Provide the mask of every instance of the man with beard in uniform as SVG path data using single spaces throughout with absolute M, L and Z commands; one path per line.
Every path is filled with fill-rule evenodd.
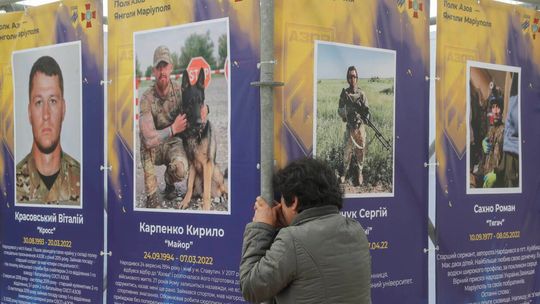
M 80 205 L 80 163 L 61 149 L 61 133 L 62 125 L 66 112 L 66 102 L 64 98 L 64 88 L 62 72 L 57 62 L 51 56 L 42 56 L 32 66 L 29 78 L 29 92 L 28 117 L 32 128 L 33 142 L 30 153 L 16 165 L 16 182 L 17 202 L 22 203 L 68 205 Z
M 139 124 L 141 144 L 140 146 L 141 158 L 144 174 L 145 191 L 147 195 L 146 208 L 157 208 L 160 204 L 158 192 L 158 184 L 155 169 L 155 165 L 163 165 L 167 166 L 164 176 L 166 186 L 163 193 L 165 199 L 172 200 L 178 197 L 174 184 L 186 177 L 189 167 L 187 158 L 180 138 L 176 135 L 187 129 L 187 120 L 182 108 L 182 97 L 180 85 L 170 80 L 173 67 L 169 49 L 165 46 L 159 46 L 155 49 L 153 64 L 153 74 L 155 78 L 155 83 L 145 91 L 141 99 Z M 201 117 L 205 122 L 208 112 L 208 108 L 204 106 L 201 110 Z

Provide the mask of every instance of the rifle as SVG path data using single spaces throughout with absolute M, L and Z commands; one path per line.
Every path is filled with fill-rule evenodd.
M 390 150 L 392 146 L 390 141 L 386 139 L 380 131 L 370 119 L 369 116 L 369 111 L 363 101 L 357 102 L 353 101 L 351 96 L 346 93 L 345 89 L 342 90 L 340 97 L 345 99 L 347 105 L 353 108 L 355 114 L 358 113 L 361 117 L 364 122 L 374 131 L 375 136 L 386 150 Z M 340 104 L 341 107 L 341 101 Z

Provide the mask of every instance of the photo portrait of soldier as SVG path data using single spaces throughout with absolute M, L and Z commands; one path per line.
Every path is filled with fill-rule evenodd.
M 63 150 L 61 139 L 63 124 L 67 114 L 66 110 L 70 105 L 71 100 L 67 100 L 64 96 L 64 76 L 57 61 L 52 56 L 42 56 L 33 63 L 28 79 L 28 94 L 27 115 L 31 128 L 33 140 L 30 152 L 16 165 L 16 202 L 23 204 L 80 205 L 81 201 L 81 167 L 78 161 Z
M 227 192 L 227 177 L 222 172 L 228 172 L 229 158 L 228 151 L 229 85 L 224 73 L 228 51 L 228 25 L 225 19 L 216 20 L 139 32 L 134 34 L 135 66 L 135 95 L 137 105 L 135 111 L 135 178 L 134 182 L 135 192 L 134 208 L 141 211 L 211 213 L 225 213 L 230 210 Z M 204 172 L 212 177 L 206 181 L 203 177 Z M 210 163 L 209 169 L 202 170 L 205 165 Z
M 178 195 L 174 184 L 183 180 L 189 167 L 188 161 L 180 137 L 174 136 L 186 130 L 187 124 L 186 115 L 182 111 L 181 87 L 170 79 L 172 71 L 172 62 L 169 49 L 165 46 L 158 46 L 155 50 L 153 72 L 155 79 L 154 84 L 144 92 L 141 99 L 139 124 L 141 144 L 140 150 L 144 173 L 145 188 L 147 195 L 146 208 L 157 208 L 161 199 L 158 194 L 158 185 L 154 166 L 159 165 L 166 166 L 164 177 L 166 186 L 163 192 L 164 199 L 174 200 Z M 205 121 L 209 110 L 205 107 L 201 112 L 201 116 Z
M 316 43 L 316 48 L 314 112 L 314 155 L 328 162 L 338 178 L 345 197 L 380 197 L 393 196 L 394 174 L 394 159 L 395 91 L 395 53 L 391 51 L 320 41 Z
M 469 158 L 469 189 L 519 188 L 520 173 L 519 118 L 519 96 L 518 92 L 519 72 L 504 70 L 504 66 L 499 69 L 490 69 L 480 66 L 471 66 L 470 70 L 469 89 L 469 148 L 468 152 Z
M 354 66 L 350 66 L 347 70 L 346 78 L 349 85 L 346 89 L 343 89 L 339 97 L 338 114 L 346 125 L 344 137 L 344 149 L 342 175 L 342 182 L 350 178 L 354 186 L 358 186 L 363 184 L 363 177 L 362 173 L 366 148 L 366 124 L 370 115 L 368 101 L 364 92 L 360 90 L 357 84 L 358 76 L 358 72 Z

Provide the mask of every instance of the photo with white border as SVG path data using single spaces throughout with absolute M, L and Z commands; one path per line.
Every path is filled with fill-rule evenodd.
M 391 50 L 372 48 L 346 44 L 322 41 L 315 41 L 314 66 L 314 78 L 313 153 L 314 157 L 327 161 L 334 170 L 339 179 L 345 198 L 376 197 L 394 197 L 395 153 L 395 114 L 396 52 Z M 354 69 L 356 80 L 352 83 L 352 75 Z M 356 87 L 355 92 L 350 86 Z
M 495 194 L 522 193 L 521 116 L 521 96 L 520 92 L 521 76 L 521 68 L 517 67 L 472 61 L 467 61 L 466 82 L 467 109 L 466 107 L 467 127 L 466 140 L 467 144 L 466 155 L 466 194 Z
M 13 107 L 14 115 L 14 160 L 17 165 L 31 154 L 37 134 L 33 134 L 32 126 L 29 113 L 29 77 L 33 64 L 40 58 L 44 56 L 52 57 L 59 67 L 63 77 L 63 97 L 65 104 L 65 111 L 61 126 L 59 142 L 63 155 L 67 154 L 71 157 L 73 162 L 80 166 L 79 179 L 69 176 L 69 182 L 63 182 L 60 197 L 70 196 L 69 200 L 42 201 L 35 198 L 47 194 L 49 199 L 57 195 L 39 189 L 39 185 L 32 185 L 29 180 L 37 174 L 15 174 L 15 205 L 23 207 L 40 207 L 81 209 L 83 205 L 83 151 L 82 146 L 83 142 L 82 129 L 83 122 L 82 109 L 82 74 L 81 41 L 70 42 L 12 52 L 12 62 L 14 103 Z M 33 194 L 17 195 L 17 190 Z M 59 177 L 64 179 L 68 176 L 62 171 Z M 51 190 L 58 191 L 59 188 L 51 188 Z M 54 187 L 59 180 L 55 180 Z M 74 168 L 72 172 L 79 171 Z M 45 128 L 45 132 L 51 128 Z M 69 192 L 64 188 L 70 188 Z
M 231 100 L 229 69 L 230 47 L 229 18 L 217 19 L 137 32 L 133 33 L 134 103 L 134 173 L 134 201 L 133 206 L 135 211 L 210 214 L 231 215 L 230 181 L 231 171 L 230 165 L 231 161 L 230 132 Z M 157 183 L 154 187 L 158 203 L 153 206 L 148 202 L 150 199 L 146 192 L 145 173 L 141 159 L 143 149 L 141 149 L 142 141 L 140 131 L 140 107 L 144 93 L 153 92 L 156 81 L 154 62 L 154 54 L 159 46 L 164 46 L 171 59 L 172 70 L 169 77 L 170 82 L 178 87 L 182 86 L 184 70 L 188 73 L 191 86 L 196 85 L 200 67 L 204 67 L 205 77 L 204 102 L 209 108 L 207 120 L 211 125 L 213 140 L 209 140 L 211 147 L 214 141 L 216 154 L 213 172 L 210 210 L 206 210 L 202 196 L 204 181 L 193 188 L 193 195 L 187 206 L 183 204 L 188 188 L 188 171 L 180 181 L 175 181 L 172 200 L 165 195 L 171 193 L 167 188 L 165 177 L 168 165 L 164 162 L 155 163 L 153 170 Z M 195 180 L 201 181 L 203 172 L 197 168 Z M 190 172 L 199 166 L 192 166 L 192 160 L 188 159 Z M 183 139 L 182 132 L 172 135 Z M 203 48 L 195 48 L 193 44 L 201 44 Z M 216 192 L 215 183 L 220 190 Z M 188 123 L 187 131 L 192 126 Z

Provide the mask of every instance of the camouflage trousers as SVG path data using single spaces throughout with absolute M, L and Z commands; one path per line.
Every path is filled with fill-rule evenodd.
M 352 177 L 349 172 L 354 166 L 358 174 L 358 180 L 353 182 L 358 182 L 359 185 L 363 183 L 363 177 L 362 173 L 364 162 L 366 139 L 366 132 L 364 124 L 362 124 L 357 128 L 353 129 L 347 128 L 345 132 L 344 139 L 345 144 L 343 158 L 343 177 L 344 179 Z M 355 157 L 355 162 L 353 162 L 353 154 Z
M 149 149 L 141 148 L 141 160 L 144 173 L 145 192 L 149 196 L 155 193 L 158 189 L 158 184 L 155 170 L 155 166 L 164 165 L 166 166 L 166 170 L 164 174 L 164 178 L 166 185 L 173 185 L 186 177 L 189 167 L 188 161 L 180 138 L 172 137 L 164 143 L 156 147 Z

